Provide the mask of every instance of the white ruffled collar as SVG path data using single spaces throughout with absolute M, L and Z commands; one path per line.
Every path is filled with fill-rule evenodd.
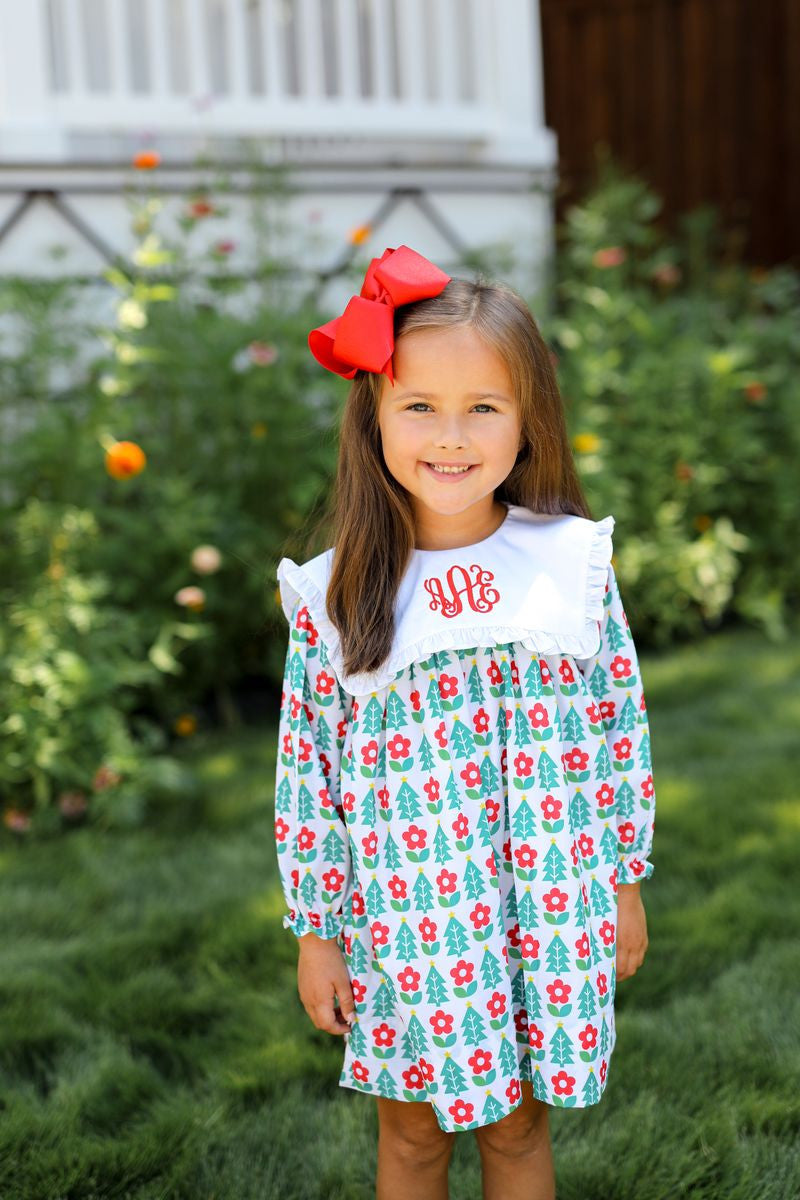
M 277 567 L 282 607 L 288 621 L 299 597 L 308 608 L 310 617 L 325 642 L 330 664 L 344 690 L 357 697 L 385 688 L 410 662 L 424 659 L 440 650 L 518 642 L 544 655 L 558 653 L 586 659 L 597 651 L 615 519 L 610 515 L 598 521 L 568 514 L 537 514 L 522 506 L 509 504 L 506 519 L 488 538 L 469 546 L 448 550 L 413 550 L 398 592 L 395 615 L 395 634 L 389 656 L 377 671 L 345 675 L 338 632 L 325 612 L 325 598 L 334 551 L 332 547 L 301 565 L 284 556 Z

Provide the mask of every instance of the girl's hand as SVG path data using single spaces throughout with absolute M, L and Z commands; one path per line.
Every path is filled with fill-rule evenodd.
M 332 1034 L 349 1034 L 351 1022 L 355 1019 L 355 1004 L 345 958 L 336 938 L 324 939 L 311 932 L 299 938 L 298 987 L 301 1002 L 315 1027 Z M 334 994 L 338 997 L 340 1006 L 334 1007 Z
M 646 918 L 644 906 L 640 894 L 640 882 L 622 885 L 618 886 L 618 903 L 616 977 L 618 982 L 633 975 L 644 960 L 648 942 Z

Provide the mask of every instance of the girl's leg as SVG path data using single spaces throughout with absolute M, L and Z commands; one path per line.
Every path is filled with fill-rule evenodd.
M 484 1200 L 555 1200 L 555 1180 L 550 1141 L 547 1104 L 534 1098 L 531 1083 L 526 1080 L 521 1083 L 523 1099 L 515 1111 L 498 1121 L 475 1130 L 481 1158 Z
M 376 1186 L 376 1200 L 448 1200 L 448 1171 L 455 1135 L 440 1129 L 430 1102 L 408 1102 L 376 1097 L 379 1124 L 378 1163 Z

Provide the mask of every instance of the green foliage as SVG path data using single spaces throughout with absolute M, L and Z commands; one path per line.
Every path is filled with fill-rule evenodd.
M 558 370 L 581 476 L 594 512 L 617 517 L 615 561 L 640 639 L 665 644 L 678 635 L 694 634 L 736 614 L 757 624 L 775 639 L 784 636 L 800 592 L 800 564 L 791 550 L 795 539 L 800 387 L 800 274 L 788 267 L 750 270 L 725 254 L 714 211 L 702 209 L 685 217 L 672 241 L 654 222 L 662 203 L 643 182 L 606 163 L 591 194 L 568 212 L 557 261 L 557 313 L 543 325 L 558 353 Z

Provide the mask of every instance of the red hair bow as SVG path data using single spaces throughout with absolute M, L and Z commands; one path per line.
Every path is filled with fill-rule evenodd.
M 398 306 L 439 294 L 452 278 L 427 259 L 404 244 L 395 249 L 387 248 L 380 258 L 372 258 L 359 295 L 351 297 L 342 315 L 312 330 L 307 338 L 310 351 L 323 367 L 351 380 L 358 369 L 376 373 L 385 373 L 393 385 L 392 356 L 394 349 L 394 310 Z

